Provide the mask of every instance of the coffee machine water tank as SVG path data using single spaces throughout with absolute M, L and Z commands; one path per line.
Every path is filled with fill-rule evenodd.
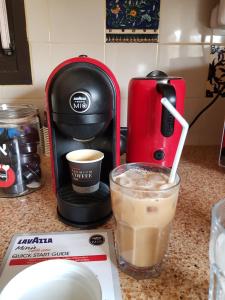
M 147 162 L 157 164 L 168 167 L 172 166 L 182 130 L 181 126 L 161 103 L 162 97 L 166 97 L 181 115 L 183 115 L 184 111 L 185 83 L 183 79 L 178 77 L 170 77 L 162 71 L 154 71 L 142 78 L 132 78 L 129 84 L 128 97 L 128 119 L 127 156 L 127 162 Z
M 109 189 L 109 174 L 112 169 L 120 163 L 120 89 L 115 77 L 111 71 L 102 63 L 94 59 L 84 56 L 67 59 L 56 67 L 50 75 L 46 85 L 46 101 L 48 125 L 50 144 L 50 151 L 52 164 L 53 188 L 57 198 L 57 209 L 59 217 L 65 223 L 81 228 L 92 228 L 104 223 L 111 215 L 111 205 Z M 104 153 L 104 158 L 102 162 L 100 184 L 99 190 L 93 193 L 87 194 L 80 194 L 73 191 L 71 181 L 69 167 L 66 157 L 67 152 L 85 148 L 98 150 Z

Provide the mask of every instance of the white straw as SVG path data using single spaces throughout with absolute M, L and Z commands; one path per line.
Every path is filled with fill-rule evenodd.
M 174 107 L 168 100 L 167 98 L 163 97 L 161 100 L 161 102 L 168 110 L 178 121 L 181 125 L 182 127 L 182 131 L 181 135 L 177 149 L 172 167 L 169 179 L 169 183 L 174 183 L 178 166 L 182 152 L 183 148 L 186 138 L 189 126 L 189 125 L 187 122 Z

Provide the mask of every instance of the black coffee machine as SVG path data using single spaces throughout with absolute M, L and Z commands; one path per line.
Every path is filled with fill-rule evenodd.
M 111 215 L 111 205 L 109 187 L 109 174 L 112 169 L 120 163 L 120 149 L 125 152 L 125 142 L 120 145 L 120 93 L 119 86 L 112 72 L 102 63 L 86 56 L 79 56 L 65 61 L 55 68 L 49 77 L 46 87 L 46 93 L 48 124 L 54 190 L 57 197 L 58 216 L 65 223 L 81 228 L 90 228 L 98 226 L 106 222 Z M 68 163 L 65 157 L 67 153 L 74 150 L 83 148 L 101 150 L 104 154 L 104 158 L 102 162 L 100 184 L 99 190 L 93 193 L 87 194 L 80 194 L 73 191 L 71 181 Z

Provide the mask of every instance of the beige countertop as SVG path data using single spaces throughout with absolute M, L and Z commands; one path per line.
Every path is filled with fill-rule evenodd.
M 218 156 L 219 150 L 215 147 L 186 147 L 183 154 L 179 169 L 179 173 L 181 176 L 181 187 L 177 209 L 172 231 L 168 253 L 162 274 L 159 278 L 137 281 L 121 272 L 119 273 L 123 299 L 136 299 L 140 300 L 155 299 L 171 300 L 180 299 L 207 299 L 209 279 L 208 248 L 210 227 L 210 213 L 212 204 L 225 196 L 225 169 L 218 168 Z M 51 188 L 51 184 L 50 163 L 48 158 L 44 158 L 44 162 L 45 184 L 40 190 L 25 196 L 17 198 L 0 198 L 0 262 L 1 262 L 12 236 L 17 233 L 36 232 L 71 231 L 76 229 L 60 222 L 57 217 L 56 212 L 56 200 Z M 114 228 L 114 220 L 111 219 L 103 228 Z

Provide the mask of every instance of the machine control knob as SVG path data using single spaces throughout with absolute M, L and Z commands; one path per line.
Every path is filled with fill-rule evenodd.
M 156 150 L 154 153 L 154 157 L 156 160 L 160 160 L 164 159 L 165 155 L 165 154 L 163 150 Z

